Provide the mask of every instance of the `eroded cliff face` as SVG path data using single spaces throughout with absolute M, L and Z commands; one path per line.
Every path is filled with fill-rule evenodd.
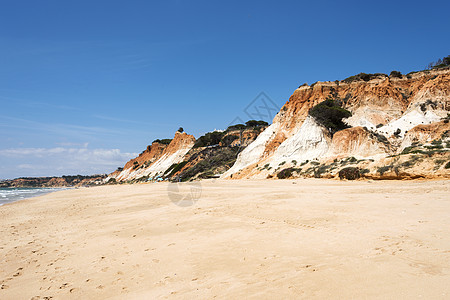
M 158 180 L 163 180 L 182 181 L 217 177 L 229 169 L 234 163 L 239 152 L 241 152 L 247 145 L 251 144 L 266 127 L 265 125 L 257 125 L 235 130 L 231 129 L 224 131 L 219 143 L 209 141 L 207 146 L 199 146 L 194 137 L 185 133 L 181 133 L 177 132 L 174 139 L 167 145 L 155 142 L 151 145 L 137 157 L 127 162 L 124 167 L 110 174 L 104 181 L 105 183 L 120 182 L 142 182 Z
M 176 164 L 182 161 L 187 152 L 191 149 L 195 142 L 195 138 L 191 135 L 184 133 L 176 132 L 174 139 L 167 145 L 156 142 L 151 145 L 137 157 L 127 162 L 122 171 L 117 171 L 109 175 L 105 182 L 109 182 L 112 178 L 119 182 L 132 180 L 144 177 L 147 178 L 152 178 L 163 175 L 163 174 L 171 165 Z
M 401 78 L 384 76 L 379 76 L 368 81 L 360 80 L 353 81 L 319 82 L 311 86 L 302 86 L 295 90 L 293 94 L 274 119 L 272 124 L 252 143 L 239 155 L 233 167 L 222 175 L 222 178 L 264 178 L 271 177 L 284 168 L 295 168 L 302 164 L 311 167 L 310 163 L 323 164 L 353 156 L 357 161 L 370 160 L 372 168 L 376 168 L 377 162 L 382 163 L 382 159 L 394 155 L 399 155 L 406 148 L 419 141 L 423 143 L 438 139 L 445 143 L 441 152 L 445 152 L 446 138 L 441 135 L 446 131 L 448 123 L 443 122 L 450 110 L 450 69 L 446 69 L 418 72 Z M 308 115 L 310 109 L 328 98 L 337 99 L 342 102 L 344 108 L 352 112 L 352 116 L 344 121 L 352 128 L 339 131 L 332 136 L 329 132 Z M 429 170 L 421 173 L 433 172 Z

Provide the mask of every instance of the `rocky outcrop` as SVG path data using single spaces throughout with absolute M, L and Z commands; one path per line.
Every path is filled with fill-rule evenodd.
M 19 187 L 31 188 L 38 187 L 59 187 L 88 186 L 102 184 L 104 179 L 108 176 L 104 175 L 92 175 L 88 176 L 78 175 L 73 176 L 51 177 L 36 177 L 16 178 L 16 179 L 0 181 L 0 187 L 12 187 L 10 188 Z
M 105 182 L 109 182 L 113 179 L 118 182 L 134 180 L 142 178 L 145 179 L 152 179 L 159 176 L 162 176 L 169 167 L 182 161 L 184 157 L 193 146 L 195 142 L 195 138 L 193 136 L 183 132 L 183 133 L 177 131 L 173 140 L 167 145 L 155 142 L 151 145 L 136 158 L 126 163 L 122 170 L 114 172 L 106 178 Z
M 349 80 L 330 82 L 319 82 L 310 86 L 304 85 L 295 90 L 292 95 L 273 120 L 273 124 L 260 134 L 257 139 L 241 152 L 232 168 L 223 174 L 221 178 L 268 178 L 286 168 L 295 168 L 299 164 L 314 161 L 323 164 L 348 157 L 355 157 L 355 160 L 372 160 L 377 161 L 393 155 L 398 155 L 415 141 L 432 141 L 440 136 L 447 126 L 444 120 L 450 111 L 450 68 L 434 70 L 418 72 L 401 78 L 382 75 L 372 76 L 366 79 L 354 78 Z M 343 108 L 351 112 L 353 116 L 344 120 L 351 128 L 338 131 L 332 136 L 327 129 L 318 124 L 309 114 L 310 109 L 327 99 L 333 99 L 341 103 Z M 315 166 L 309 166 L 313 175 Z
M 381 155 L 385 156 L 388 154 L 393 154 L 392 148 L 387 139 L 383 139 L 378 135 L 365 128 L 359 126 L 342 130 L 335 133 L 332 139 L 330 150 L 326 155 L 332 158 L 343 158 L 352 156 L 369 158 Z
M 237 155 L 257 138 L 260 133 L 264 131 L 267 126 L 259 121 L 253 121 L 257 125 L 249 125 L 252 121 L 245 125 L 241 124 L 230 126 L 226 131 L 216 131 L 207 133 L 196 141 L 192 135 L 177 132 L 174 139 L 167 145 L 155 142 L 151 145 L 137 157 L 126 163 L 125 166 L 110 174 L 105 180 L 105 182 L 141 182 L 157 180 L 190 180 L 206 178 L 217 177 L 225 172 L 235 163 Z
M 446 134 L 450 132 L 450 124 L 449 120 L 444 120 L 446 121 L 442 121 L 426 125 L 419 125 L 413 128 L 405 134 L 405 136 L 402 142 L 400 147 L 400 151 L 401 151 L 415 143 L 420 144 L 428 143 L 434 140 L 438 140 L 442 138 Z

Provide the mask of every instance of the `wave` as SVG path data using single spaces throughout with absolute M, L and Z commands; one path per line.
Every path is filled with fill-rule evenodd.
M 64 189 L 65 188 L 0 188 L 0 205 L 24 199 L 38 196 Z

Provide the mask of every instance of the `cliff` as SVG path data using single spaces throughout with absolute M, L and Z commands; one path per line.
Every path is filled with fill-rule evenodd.
M 127 162 L 124 167 L 110 174 L 105 180 L 105 182 L 142 182 L 156 180 L 189 180 L 216 177 L 229 169 L 234 163 L 238 155 L 245 147 L 253 142 L 257 137 L 267 126 L 259 124 L 254 126 L 240 124 L 229 127 L 226 131 L 216 131 L 207 133 L 197 140 L 191 135 L 177 132 L 174 139 L 167 146 L 160 143 L 153 143 L 137 157 Z
M 164 173 L 170 166 L 181 162 L 186 154 L 193 146 L 195 142 L 195 138 L 191 135 L 184 133 L 176 132 L 173 140 L 167 145 L 155 142 L 151 145 L 137 157 L 127 162 L 121 171 L 117 171 L 111 174 L 106 178 L 105 182 L 118 181 L 127 181 L 139 179 L 144 180 L 151 179 L 163 175 Z
M 88 176 L 76 175 L 74 176 L 50 177 L 33 177 L 19 178 L 8 180 L 0 181 L 0 187 L 6 187 L 10 188 L 21 187 L 29 188 L 36 187 L 65 187 L 82 186 L 86 186 L 102 184 L 104 179 L 106 178 L 106 175 L 92 175 Z
M 221 178 L 272 178 L 282 170 L 288 168 L 299 169 L 298 165 L 303 164 L 302 171 L 297 170 L 293 173 L 304 176 L 336 176 L 340 166 L 333 168 L 329 167 L 331 162 L 352 157 L 358 161 L 370 160 L 371 165 L 364 165 L 374 177 L 377 169 L 390 162 L 387 158 L 400 155 L 405 148 L 419 142 L 424 145 L 434 141 L 443 147 L 432 153 L 418 153 L 422 155 L 439 156 L 438 161 L 448 161 L 448 137 L 444 134 L 448 129 L 448 114 L 450 110 L 450 68 L 442 69 L 418 72 L 400 78 L 377 74 L 365 79 L 354 76 L 342 81 L 328 82 L 318 82 L 312 86 L 304 85 L 296 90 L 275 117 L 272 124 L 252 143 L 239 155 L 233 167 L 223 174 Z M 341 103 L 342 108 L 351 112 L 351 117 L 343 120 L 349 128 L 332 133 L 308 113 L 312 108 L 327 99 Z M 420 173 L 422 177 L 439 175 L 448 176 L 448 171 L 443 166 L 436 169 L 435 163 L 424 167 Z M 423 160 L 426 162 L 435 159 L 430 157 Z M 416 171 L 410 170 L 411 175 Z M 364 166 L 354 165 L 360 168 Z

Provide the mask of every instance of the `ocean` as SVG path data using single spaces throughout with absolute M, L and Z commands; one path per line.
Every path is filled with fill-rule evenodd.
M 42 195 L 59 190 L 62 190 L 62 188 L 0 188 L 0 206 L 6 203 L 8 203 L 24 199 Z

